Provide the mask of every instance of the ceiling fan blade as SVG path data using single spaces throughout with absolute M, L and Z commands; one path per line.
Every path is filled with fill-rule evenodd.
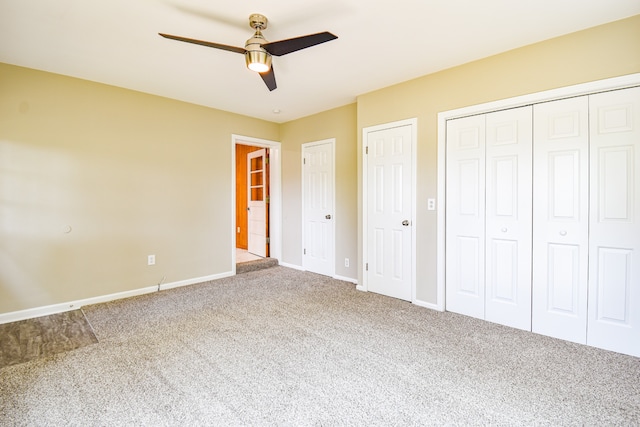
M 274 56 L 281 56 L 290 53 L 316 45 L 330 41 L 338 38 L 338 37 L 328 32 L 319 33 L 283 40 L 262 44 L 262 48 Z
M 193 39 L 161 33 L 159 35 L 166 38 L 175 40 L 185 42 L 196 44 L 228 51 L 244 54 L 247 51 L 243 48 L 221 44 L 210 42 Z
M 274 71 L 272 66 L 269 71 L 263 73 L 259 73 L 264 82 L 269 89 L 271 91 L 272 91 L 277 88 Z

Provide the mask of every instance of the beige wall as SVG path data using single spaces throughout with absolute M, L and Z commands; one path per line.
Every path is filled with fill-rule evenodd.
M 508 52 L 420 78 L 358 97 L 358 134 L 360 154 L 361 130 L 365 127 L 413 117 L 418 118 L 417 179 L 417 274 L 416 295 L 418 300 L 436 304 L 436 212 L 426 210 L 427 198 L 436 197 L 437 175 L 437 113 L 462 107 L 575 84 L 640 72 L 640 15 L 631 18 L 557 38 Z M 360 261 L 363 248 L 358 247 Z
M 301 266 L 301 144 L 336 137 L 336 274 L 347 277 L 359 276 L 362 249 L 359 245 L 361 131 L 365 127 L 413 117 L 418 117 L 417 226 L 417 299 L 436 303 L 436 212 L 426 211 L 426 198 L 435 197 L 437 180 L 436 113 L 464 106 L 640 71 L 640 16 L 540 43 L 427 76 L 358 97 L 356 103 L 280 125 L 194 105 L 43 72 L 0 64 L 0 314 L 147 287 L 224 273 L 231 270 L 231 133 L 282 142 L 283 240 L 283 262 Z M 147 254 L 156 254 L 157 266 L 146 266 Z M 351 268 L 343 268 L 345 257 L 351 258 Z
M 0 313 L 9 312 L 133 290 L 151 286 L 230 272 L 231 266 L 231 134 L 236 134 L 278 140 L 280 127 L 276 124 L 149 95 L 53 74 L 0 64 Z M 156 266 L 147 266 L 148 254 L 156 254 Z
M 352 278 L 357 277 L 357 207 L 356 104 L 349 105 L 283 124 L 280 131 L 282 146 L 283 172 L 283 221 L 285 232 L 283 239 L 283 261 L 296 265 L 302 265 L 302 227 L 301 218 L 302 214 L 301 185 L 302 178 L 301 161 L 301 146 L 305 143 L 335 138 L 336 209 L 335 213 L 336 241 L 335 257 L 336 261 L 336 275 Z M 350 258 L 350 268 L 344 267 L 344 258 Z

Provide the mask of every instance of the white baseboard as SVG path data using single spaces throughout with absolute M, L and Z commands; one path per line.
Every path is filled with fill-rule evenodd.
M 421 307 L 430 309 L 441 312 L 445 311 L 440 305 L 420 300 L 417 299 L 410 302 L 413 304 Z M 364 286 L 360 285 L 356 285 L 356 289 L 360 291 L 367 292 L 367 290 Z
M 333 275 L 332 278 L 343 281 L 349 282 L 357 285 L 358 284 L 357 279 L 355 279 L 343 276 L 337 275 Z M 280 262 L 280 264 L 278 265 L 285 267 L 290 268 L 301 271 L 306 271 L 302 266 Z
M 443 312 L 444 310 L 437 304 L 431 303 L 424 301 L 419 300 L 415 300 L 411 302 L 418 306 L 438 311 Z
M 279 265 L 285 267 L 290 268 L 301 271 L 306 271 L 303 267 L 298 265 L 286 263 L 284 262 L 279 262 Z
M 234 272 L 226 272 L 224 273 L 195 278 L 169 283 L 160 286 L 156 285 L 138 289 L 105 295 L 79 300 L 34 308 L 12 312 L 0 314 L 0 324 L 8 323 L 23 320 L 45 316 L 78 309 L 86 305 L 102 303 L 120 299 L 127 298 L 174 288 L 200 283 L 232 276 Z
M 175 288 L 185 286 L 201 283 L 213 280 L 221 279 L 235 275 L 233 271 L 223 273 L 185 280 L 176 282 L 168 283 L 160 286 L 160 290 L 166 290 Z
M 339 280 L 348 282 L 358 285 L 358 283 L 357 279 L 347 277 L 338 275 L 334 275 L 333 278 Z

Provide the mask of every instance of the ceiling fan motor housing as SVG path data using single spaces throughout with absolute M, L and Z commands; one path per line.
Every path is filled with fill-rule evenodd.
M 262 44 L 267 43 L 261 33 L 260 28 L 256 28 L 256 31 L 252 38 L 247 40 L 245 46 L 246 51 L 245 56 L 246 63 L 248 68 L 254 71 L 261 72 L 265 72 L 271 70 L 272 57 L 266 50 L 262 48 Z

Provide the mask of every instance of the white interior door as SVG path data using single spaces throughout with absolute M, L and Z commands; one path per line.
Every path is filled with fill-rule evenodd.
M 303 158 L 303 225 L 304 229 L 303 240 L 303 266 L 306 270 L 332 277 L 335 273 L 335 239 L 334 198 L 335 188 L 334 165 L 335 139 L 313 143 L 303 144 L 302 150 Z
M 485 280 L 485 319 L 496 323 L 531 331 L 531 256 L 532 234 L 531 224 L 532 208 L 532 106 L 528 106 L 486 114 L 486 165 Z
M 248 177 L 247 181 L 248 189 L 248 251 L 254 254 L 262 257 L 266 256 L 267 233 L 266 220 L 266 178 L 265 170 L 266 164 L 265 160 L 266 154 L 266 149 L 262 149 L 247 154 L 247 169 Z
M 607 92 L 590 96 L 590 181 L 589 298 L 587 344 L 640 357 L 640 87 L 630 89 Z
M 534 158 L 533 253 L 533 285 L 532 330 L 538 333 L 575 342 L 586 343 L 588 248 L 589 224 L 588 220 L 589 172 L 588 96 L 561 100 L 534 105 Z
M 413 194 L 412 169 L 413 125 L 407 125 L 368 132 L 366 138 L 367 186 L 367 204 L 366 208 L 367 222 L 367 245 L 364 249 L 367 268 L 365 272 L 368 291 L 374 292 L 408 301 L 412 301 L 412 250 Z
M 446 153 L 447 157 L 446 180 L 446 310 L 478 318 L 484 319 L 485 293 L 485 123 L 485 115 L 479 115 L 447 121 L 447 144 Z

